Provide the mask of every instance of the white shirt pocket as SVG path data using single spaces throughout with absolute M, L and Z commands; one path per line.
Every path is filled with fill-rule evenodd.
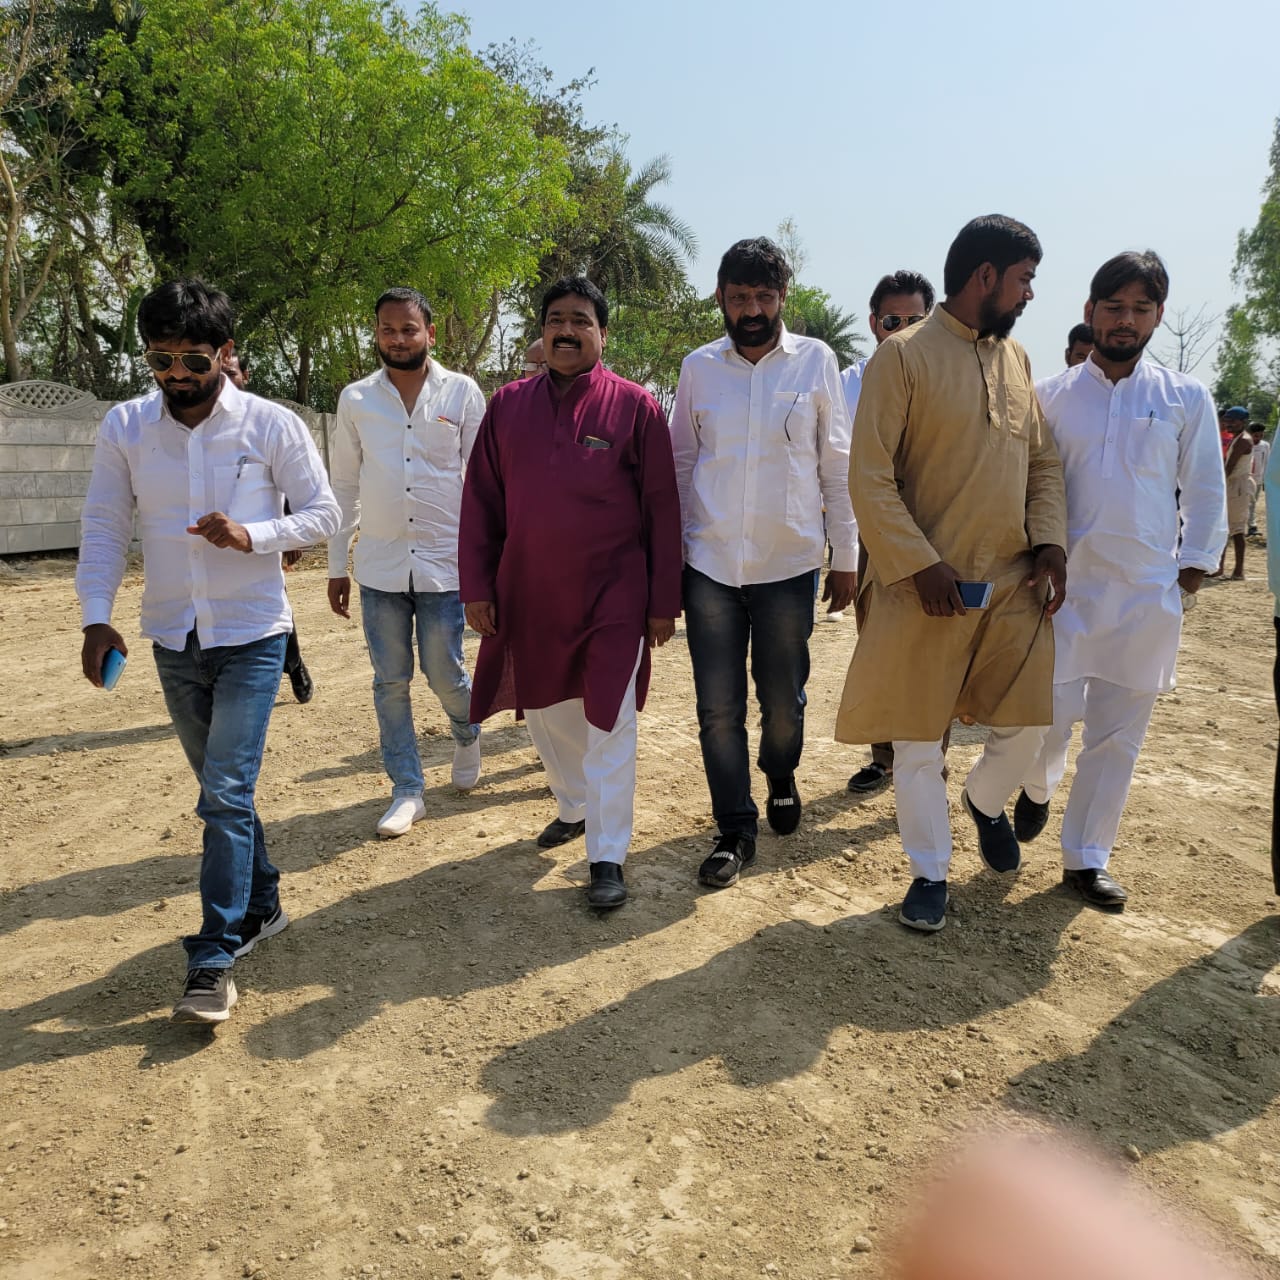
M 271 520 L 280 517 L 283 509 L 281 496 L 275 486 L 269 466 L 261 463 L 241 462 L 233 465 L 215 468 L 215 492 L 218 509 L 238 524 L 247 524 Z
M 1152 416 L 1130 419 L 1125 451 L 1126 462 L 1132 471 L 1151 479 L 1168 479 L 1172 485 L 1177 480 L 1178 432 L 1175 424 Z

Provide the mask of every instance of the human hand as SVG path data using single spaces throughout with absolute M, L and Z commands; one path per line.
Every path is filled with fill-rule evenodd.
M 913 581 L 924 612 L 930 617 L 948 617 L 958 614 L 963 616 L 967 613 L 957 585 L 958 575 L 952 567 L 944 562 L 940 561 L 913 575 Z
M 1064 548 L 1051 544 L 1047 544 L 1037 548 L 1032 573 L 1025 585 L 1033 588 L 1039 585 L 1047 576 L 1052 589 L 1052 593 L 1044 608 L 1045 615 L 1051 617 L 1060 609 L 1064 601 L 1067 572 L 1066 554 Z
M 127 657 L 127 647 L 119 632 L 108 624 L 100 623 L 87 626 L 83 629 L 82 662 L 83 675 L 97 688 L 103 688 L 102 667 L 108 650 L 114 648 Z
M 479 601 L 465 604 L 465 615 L 467 626 L 483 637 L 490 637 L 496 635 L 496 608 L 494 602 L 488 601 Z
M 351 582 L 348 576 L 329 578 L 327 586 L 328 601 L 332 611 L 342 617 L 349 618 L 350 614 L 349 610 L 351 589 Z
M 202 537 L 216 547 L 235 550 L 245 553 L 251 553 L 253 549 L 251 537 L 244 526 L 232 520 L 223 513 L 215 511 L 202 516 L 197 520 L 195 525 L 187 527 L 186 531 L 190 534 Z

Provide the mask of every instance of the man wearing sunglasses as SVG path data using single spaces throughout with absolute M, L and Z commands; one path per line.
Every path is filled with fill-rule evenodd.
M 792 270 L 778 246 L 763 238 L 737 242 L 722 256 L 716 292 L 727 335 L 694 351 L 683 361 L 671 424 L 683 518 L 685 563 L 683 589 L 703 758 L 718 835 L 697 876 L 708 888 L 730 887 L 755 860 L 759 813 L 752 797 L 747 731 L 748 651 L 762 721 L 758 765 L 767 780 L 766 818 L 776 834 L 791 835 L 801 822 L 801 800 L 794 775 L 802 754 L 815 577 L 829 541 L 833 551 L 823 599 L 834 614 L 851 603 L 856 587 L 857 533 L 848 491 L 849 425 L 836 358 L 824 342 L 790 333 L 781 320 Z
M 338 528 L 339 510 L 309 431 L 294 413 L 236 388 L 224 372 L 233 346 L 233 316 L 227 296 L 196 279 L 165 283 L 142 299 L 137 323 L 159 390 L 112 408 L 101 423 L 84 510 L 76 583 L 84 625 L 82 664 L 85 677 L 100 688 L 107 650 L 128 651 L 110 620 L 137 514 L 144 556 L 141 632 L 151 641 L 162 690 L 175 731 L 201 787 L 197 810 L 204 823 L 200 889 L 203 917 L 199 932 L 183 939 L 189 961 L 185 991 L 173 1009 L 174 1021 L 210 1023 L 225 1021 L 238 996 L 230 973 L 235 960 L 288 925 L 253 798 L 270 716 L 279 687 L 291 615 L 284 588 L 280 553 L 325 540 Z
M 928 279 L 919 273 L 900 270 L 880 278 L 871 296 L 868 325 L 878 348 L 891 334 L 910 327 L 925 319 L 934 306 L 935 291 Z M 871 744 L 871 763 L 854 773 L 847 785 L 850 792 L 860 795 L 875 793 L 893 778 L 893 747 L 891 742 Z M 850 420 L 854 418 L 868 357 L 854 363 L 843 371 L 841 377 Z M 858 568 L 859 582 L 865 581 L 867 556 L 865 546 L 860 546 Z

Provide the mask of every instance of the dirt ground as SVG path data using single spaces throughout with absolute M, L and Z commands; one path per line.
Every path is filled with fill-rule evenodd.
M 1095 914 L 1061 891 L 1055 839 L 1066 790 L 1012 885 L 981 872 L 971 827 L 959 816 L 950 925 L 938 936 L 913 935 L 894 921 L 907 878 L 889 792 L 856 802 L 844 784 L 866 753 L 830 741 L 835 702 L 854 639 L 852 619 L 815 628 L 801 833 L 762 837 L 758 867 L 733 891 L 700 892 L 693 877 L 710 829 L 683 632 L 660 654 L 641 734 L 637 827 L 627 872 L 633 900 L 611 916 L 584 907 L 582 844 L 539 852 L 532 839 L 555 811 L 526 732 L 507 718 L 485 731 L 483 784 L 467 797 L 448 787 L 451 741 L 424 681 L 415 682 L 430 818 L 395 842 L 372 837 L 387 796 L 360 627 L 328 613 L 318 558 L 288 580 L 317 697 L 300 707 L 283 687 L 267 748 L 258 801 L 293 925 L 236 967 L 241 1003 L 217 1033 L 167 1022 L 185 967 L 178 939 L 198 918 L 195 786 L 167 721 L 147 645 L 137 641 L 138 578 L 125 584 L 115 619 L 135 649 L 118 692 L 105 695 L 82 680 L 70 563 L 52 560 L 0 568 L 0 891 L 0 1277 L 457 1277 L 468 1280 L 882 1276 L 894 1228 L 924 1168 L 967 1125 L 1067 1123 L 1224 1242 L 1257 1274 L 1280 1276 L 1280 923 L 1268 865 L 1270 787 L 1278 729 L 1269 685 L 1273 638 L 1262 550 L 1250 548 L 1248 583 L 1210 585 L 1187 621 L 1178 692 L 1159 701 L 1112 866 L 1133 897 L 1123 917 Z M 952 806 L 981 734 L 967 729 L 952 752 Z

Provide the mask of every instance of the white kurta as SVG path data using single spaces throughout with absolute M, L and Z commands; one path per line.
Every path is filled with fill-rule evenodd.
M 1063 464 L 1067 498 L 1068 587 L 1064 604 L 1055 617 L 1055 685 L 1091 676 L 1135 691 L 1160 692 L 1173 688 L 1182 614 L 1177 578 L 1180 568 L 1216 569 L 1227 536 L 1225 486 L 1214 403 L 1208 389 L 1196 379 L 1142 359 L 1130 376 L 1113 385 L 1092 359 L 1038 383 L 1037 394 Z

